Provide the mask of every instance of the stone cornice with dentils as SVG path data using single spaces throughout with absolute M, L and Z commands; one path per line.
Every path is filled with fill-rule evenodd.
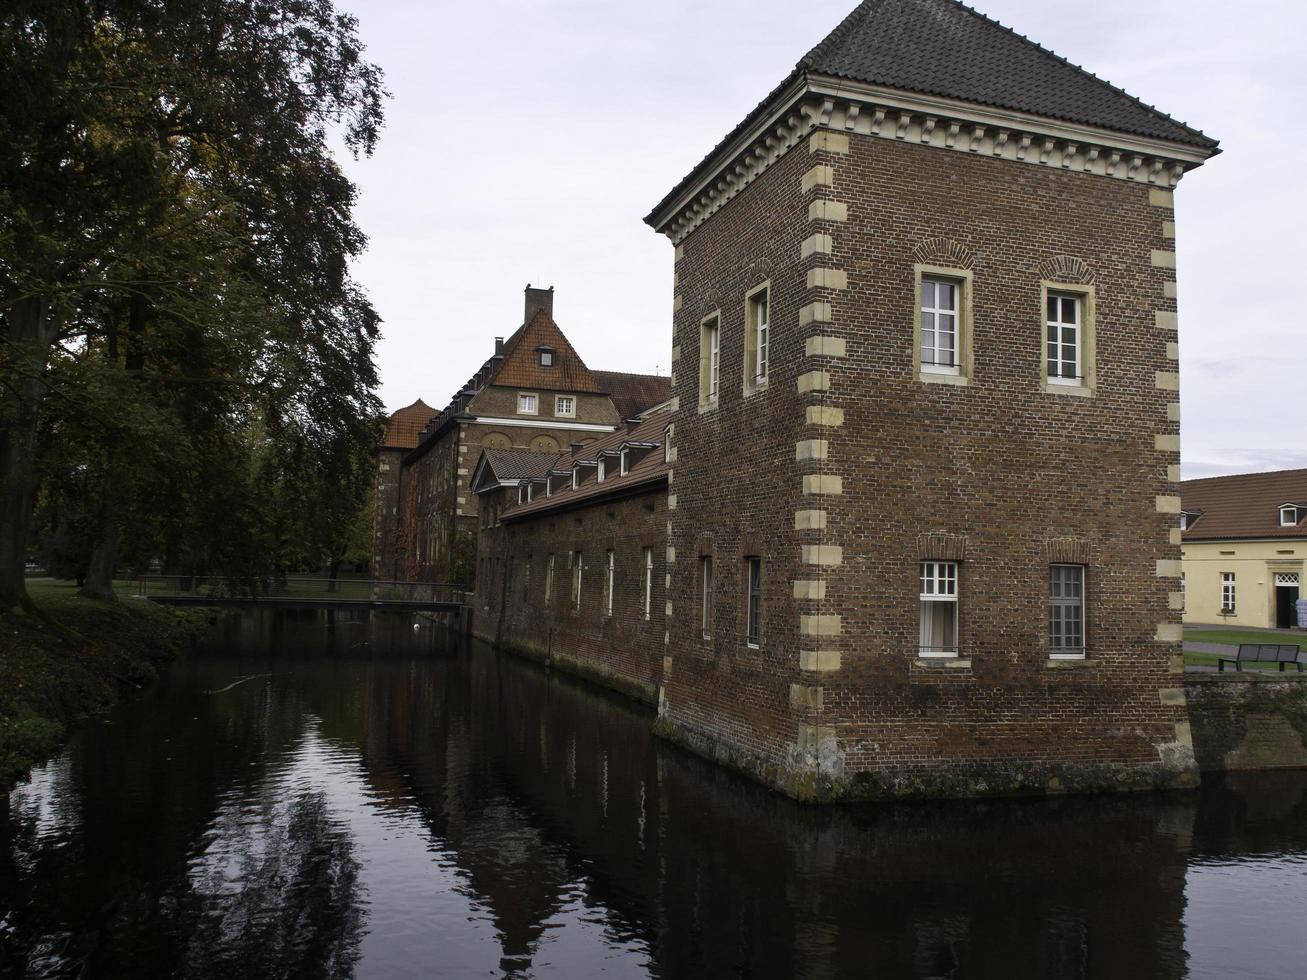
M 656 215 L 656 229 L 678 244 L 816 128 L 824 128 L 1139 183 L 1170 189 L 1175 186 L 1186 171 L 1201 164 L 1212 153 L 1195 147 L 944 98 L 911 93 L 811 75 L 777 97 L 777 108 L 741 137 L 721 149 L 706 174 L 671 201 Z

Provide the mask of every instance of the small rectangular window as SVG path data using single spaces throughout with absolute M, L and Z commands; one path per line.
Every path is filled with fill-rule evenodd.
M 629 450 L 625 448 L 621 450 L 620 457 L 620 463 L 619 476 L 625 476 L 629 471 Z
M 547 367 L 552 367 L 554 364 L 554 351 L 549 348 L 538 348 L 540 366 Z
M 1049 292 L 1046 299 L 1047 358 L 1047 375 L 1051 383 L 1082 384 L 1082 339 L 1083 333 L 1082 298 L 1075 295 Z
M 605 616 L 611 617 L 613 613 L 615 557 L 614 551 L 608 550 L 606 554 L 605 604 Z
M 606 459 L 601 455 L 598 459 L 597 464 L 597 482 L 604 482 L 606 475 Z
M 573 489 L 578 489 L 581 481 L 580 472 L 580 467 L 574 466 L 572 470 L 571 484 Z
M 1050 572 L 1050 656 L 1055 657 L 1083 657 L 1085 649 L 1084 614 L 1084 565 L 1052 565 Z
M 701 328 L 700 349 L 700 405 L 706 405 L 714 402 L 718 399 L 720 374 L 720 318 L 715 314 L 702 322 Z
M 757 557 L 751 557 L 746 559 L 746 640 L 749 647 L 758 648 L 760 643 L 762 588 L 762 560 Z
M 647 621 L 651 618 L 652 598 L 653 564 L 653 550 L 650 546 L 643 549 L 643 565 L 644 569 L 643 619 Z
M 565 417 L 574 417 L 575 413 L 575 401 L 573 397 L 569 396 L 556 396 L 556 405 L 555 412 L 556 416 Z
M 552 592 L 554 573 L 555 556 L 551 552 L 548 556 L 546 569 L 545 588 L 545 592 L 544 596 L 546 604 L 550 602 L 552 598 Z
M 920 564 L 920 597 L 919 652 L 922 657 L 955 657 L 958 652 L 958 566 L 956 562 L 928 561 Z
M 767 383 L 769 367 L 769 287 L 765 286 L 752 293 L 748 298 L 746 308 L 747 317 L 746 324 L 746 376 L 754 387 Z
M 713 587 L 713 561 L 711 557 L 705 556 L 700 559 L 701 573 L 701 635 L 703 639 L 710 639 L 711 635 Z
M 958 349 L 960 298 L 960 284 L 949 280 L 923 277 L 921 281 L 921 364 L 924 371 L 958 374 Z
M 1287 527 L 1297 526 L 1299 518 L 1299 508 L 1295 505 L 1285 505 L 1280 508 L 1280 526 Z
M 538 414 L 538 399 L 536 394 L 532 393 L 519 393 L 518 398 L 518 413 L 523 414 L 534 415 Z
M 574 553 L 573 576 L 573 608 L 579 611 L 581 603 L 582 589 L 582 552 L 578 550 Z
M 669 425 L 664 429 L 663 438 L 664 462 L 670 464 L 672 460 L 672 448 L 671 441 L 673 434 L 673 426 Z
M 1221 599 L 1221 612 L 1234 615 L 1236 608 L 1236 573 L 1226 572 L 1221 575 L 1222 588 Z

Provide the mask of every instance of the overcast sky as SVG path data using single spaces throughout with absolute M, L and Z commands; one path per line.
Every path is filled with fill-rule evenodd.
M 472 3 L 407 0 L 338 0 L 357 15 L 369 56 L 384 68 L 392 97 L 380 146 L 372 158 L 346 164 L 362 191 L 356 215 L 372 244 L 355 271 L 384 320 L 379 356 L 383 400 L 391 411 L 421 397 L 440 408 L 491 352 L 494 335 L 507 335 L 520 324 L 524 284 L 556 286 L 555 317 L 591 369 L 668 373 L 672 306 L 672 245 L 641 222 L 651 207 L 855 5 L 855 0 L 486 0 Z M 1282 0 L 1237 4 L 1224 0 L 977 0 L 978 9 L 1221 141 L 1223 153 L 1184 178 L 1177 191 L 1184 477 L 1307 466 L 1307 434 L 1302 410 L 1307 348 L 1301 289 L 1307 264 L 1303 223 L 1307 193 L 1297 171 L 1307 146 L 1297 129 L 1307 100 L 1302 41 L 1307 35 L 1307 2 Z

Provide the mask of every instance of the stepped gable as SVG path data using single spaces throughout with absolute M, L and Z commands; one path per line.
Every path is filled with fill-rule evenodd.
M 547 311 L 541 310 L 506 342 L 504 360 L 489 383 L 497 386 L 595 393 L 603 393 L 601 387 Z M 542 347 L 551 348 L 555 354 L 553 367 L 541 367 L 536 351 Z
M 390 415 L 387 421 L 381 444 L 382 448 L 407 450 L 417 447 L 420 433 L 438 412 L 419 399 L 410 405 L 400 409 Z
M 1188 542 L 1225 539 L 1301 538 L 1307 535 L 1307 521 L 1300 520 L 1297 526 L 1279 526 L 1279 507 L 1287 503 L 1300 504 L 1307 510 L 1307 468 L 1186 480 L 1180 484 L 1181 507 L 1188 513 L 1200 514 L 1183 533 L 1182 540 Z
M 634 418 L 650 408 L 671 398 L 671 379 L 666 376 L 635 374 L 622 372 L 594 371 L 593 375 L 602 390 L 608 393 L 623 420 Z
M 777 97 L 798 79 L 808 76 L 830 77 L 1024 113 L 1219 152 L 1218 141 L 1164 113 L 957 0 L 865 0 L 798 62 L 792 72 L 735 127 L 644 219 L 653 226 L 657 214 L 707 169 L 712 159 L 771 108 Z

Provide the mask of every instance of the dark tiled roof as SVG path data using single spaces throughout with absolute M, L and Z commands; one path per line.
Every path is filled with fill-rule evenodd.
M 498 449 L 488 448 L 483 450 L 485 461 L 499 481 L 519 480 L 526 478 L 544 478 L 558 461 L 559 455 L 555 453 L 540 453 L 522 449 Z
M 594 370 L 593 375 L 601 390 L 609 394 L 622 420 L 630 419 L 671 397 L 670 377 Z
M 597 393 L 601 388 L 592 374 L 548 313 L 541 309 L 533 315 L 530 321 L 505 344 L 505 358 L 488 383 L 496 385 L 525 388 L 543 388 L 552 390 Z M 537 351 L 541 346 L 554 350 L 554 363 L 552 367 L 541 367 Z
M 805 74 L 829 76 L 1031 114 L 1127 134 L 1171 141 L 1215 152 L 1217 141 L 1165 114 L 957 0 L 866 0 L 797 63 L 795 69 L 657 205 L 645 220 L 653 225 L 655 216 L 705 170 L 717 152 L 760 117 L 784 88 Z
M 1185 542 L 1222 539 L 1279 538 L 1307 538 L 1307 511 L 1295 527 L 1279 527 L 1279 507 L 1286 503 L 1307 503 L 1307 468 L 1182 481 L 1180 487 L 1182 508 L 1188 513 L 1202 512 L 1182 536 Z
M 615 465 L 610 465 L 604 481 L 600 483 L 593 467 L 587 471 L 579 488 L 573 489 L 569 481 L 548 497 L 538 491 L 533 501 L 509 506 L 501 513 L 501 520 L 511 520 L 545 511 L 550 511 L 605 497 L 635 488 L 666 481 L 668 469 L 663 447 L 664 431 L 671 420 L 670 410 L 655 412 L 637 425 L 620 427 L 617 431 L 584 446 L 576 455 L 564 454 L 554 462 L 555 469 L 571 471 L 574 461 L 594 461 L 603 450 L 617 450 L 625 442 L 653 444 L 654 448 L 648 449 L 623 477 Z
M 412 404 L 393 413 L 388 419 L 381 443 L 383 448 L 410 449 L 417 445 L 420 432 L 437 412 L 420 399 Z

